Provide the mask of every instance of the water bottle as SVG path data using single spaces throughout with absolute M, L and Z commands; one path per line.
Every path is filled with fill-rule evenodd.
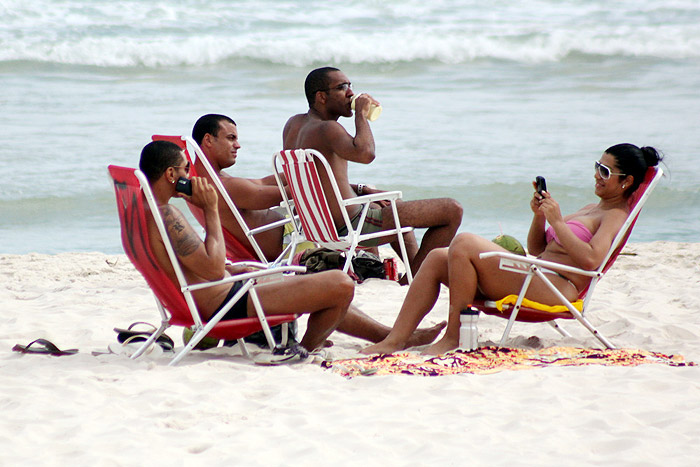
M 369 121 L 373 121 L 377 119 L 380 115 L 382 111 L 382 106 L 371 103 L 367 118 Z M 354 112 L 355 108 L 355 99 L 361 94 L 356 94 L 352 96 L 351 104 L 351 108 Z
M 471 306 L 470 306 L 465 309 L 460 311 L 460 322 L 459 347 L 466 350 L 474 350 L 478 348 L 478 332 L 477 323 L 479 314 L 479 310 Z

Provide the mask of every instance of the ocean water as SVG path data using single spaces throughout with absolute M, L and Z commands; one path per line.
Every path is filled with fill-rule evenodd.
M 384 113 L 372 125 L 378 158 L 369 166 L 351 165 L 351 180 L 403 191 L 404 199 L 450 196 L 462 202 L 465 212 L 461 229 L 492 237 L 503 231 L 524 239 L 530 220 L 530 181 L 542 174 L 565 214 L 597 199 L 593 193 L 593 163 L 608 146 L 622 142 L 655 146 L 666 154 L 667 177 L 652 196 L 633 233 L 632 241 L 700 241 L 700 1 L 527 0 L 520 2 L 350 0 L 346 2 L 178 0 L 146 1 L 4 1 L 0 2 L 0 157 L 4 174 L 0 196 L 0 253 L 86 251 L 121 252 L 115 204 L 105 168 L 110 163 L 137 166 L 139 152 L 153 134 L 188 134 L 196 118 L 206 113 L 224 113 L 237 120 L 242 146 L 233 174 L 258 178 L 271 172 L 271 154 L 281 146 L 281 130 L 288 117 L 308 109 L 303 93 L 303 79 L 312 68 L 331 64 L 345 71 L 357 91 L 369 92 L 383 103 Z M 353 133 L 351 118 L 340 121 Z

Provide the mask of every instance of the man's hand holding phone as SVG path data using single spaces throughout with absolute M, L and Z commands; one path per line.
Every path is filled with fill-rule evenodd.
M 176 182 L 176 191 L 183 194 L 189 202 L 202 209 L 211 208 L 216 209 L 218 202 L 218 195 L 213 185 L 209 184 L 206 178 L 198 177 L 192 177 L 190 180 L 183 177 Z M 190 191 L 190 195 L 185 190 Z

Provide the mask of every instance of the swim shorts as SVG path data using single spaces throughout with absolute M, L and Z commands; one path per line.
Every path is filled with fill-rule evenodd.
M 248 317 L 247 310 L 247 306 L 248 292 L 246 292 L 233 306 L 224 316 L 221 321 L 240 319 Z M 226 297 L 214 313 L 215 314 L 225 306 L 228 302 L 240 289 L 243 285 L 243 281 L 237 281 L 232 286 Z
M 365 221 L 361 231 L 362 234 L 372 233 L 382 231 L 382 208 L 372 208 L 370 207 L 365 218 Z M 378 238 L 362 241 L 359 246 L 368 247 L 373 247 L 379 245 L 380 239 Z M 353 228 L 357 229 L 362 210 L 360 210 L 354 217 L 350 219 Z M 343 236 L 348 235 L 347 227 L 343 226 L 338 229 L 338 235 Z

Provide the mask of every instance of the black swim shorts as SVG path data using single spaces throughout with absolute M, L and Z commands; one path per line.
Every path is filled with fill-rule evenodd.
M 224 316 L 221 321 L 240 319 L 248 317 L 247 308 L 248 292 L 246 292 L 233 306 Z M 225 299 L 217 309 L 212 316 L 214 315 L 225 306 L 228 302 L 240 289 L 243 285 L 243 281 L 238 281 L 233 284 Z

